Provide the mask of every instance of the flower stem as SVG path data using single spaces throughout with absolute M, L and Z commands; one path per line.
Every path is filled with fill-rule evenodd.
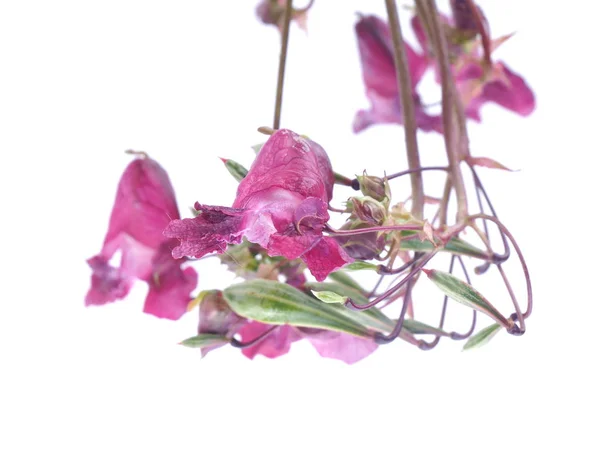
M 278 130 L 280 127 L 284 78 L 288 44 L 289 38 L 289 31 L 292 13 L 292 0 L 286 0 L 286 4 L 283 18 L 283 22 L 281 48 L 279 62 L 275 108 L 273 125 L 273 129 Z
M 437 62 L 442 86 L 442 111 L 444 127 L 444 137 L 450 172 L 457 201 L 457 221 L 461 222 L 465 220 L 468 214 L 467 196 L 463 178 L 460 170 L 461 154 L 465 157 L 468 153 L 466 130 L 461 117 L 465 114 L 457 94 L 451 69 L 447 42 L 436 5 L 434 0 L 418 0 L 416 4 L 421 21 L 425 24 L 424 28 L 430 31 L 429 41 L 431 42 Z
M 406 54 L 395 0 L 385 0 L 388 17 L 392 36 L 394 55 L 394 59 L 397 77 L 398 89 L 400 93 L 403 117 L 408 165 L 413 170 L 421 167 L 418 149 L 417 136 L 417 128 L 412 91 L 412 85 L 408 63 Z M 412 201 L 412 205 L 411 209 L 412 215 L 419 219 L 423 219 L 425 197 L 424 192 L 422 175 L 420 171 L 415 171 L 410 174 L 411 179 Z

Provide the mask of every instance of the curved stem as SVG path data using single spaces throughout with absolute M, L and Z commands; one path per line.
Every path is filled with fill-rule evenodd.
M 403 231 L 407 230 L 412 231 L 418 231 L 423 229 L 423 225 L 406 225 L 384 226 L 377 226 L 366 228 L 362 228 L 350 230 L 338 230 L 333 228 L 326 224 L 324 230 L 325 231 L 329 232 L 331 236 L 350 236 L 375 232 L 384 231 Z
M 411 272 L 404 277 L 400 282 L 370 302 L 362 304 L 357 304 L 349 297 L 344 304 L 357 310 L 364 310 L 369 309 L 393 295 L 399 290 L 416 275 L 420 272 L 420 270 L 434 257 L 438 250 L 434 250 L 433 252 L 422 258 L 422 259 Z
M 374 339 L 377 344 L 386 344 L 391 342 L 399 336 L 401 332 L 408 307 L 411 301 L 412 292 L 412 288 L 416 280 L 413 278 L 409 280 L 407 285 L 400 314 L 398 319 L 393 330 L 389 335 L 385 335 L 379 332 L 376 333 Z
M 445 171 L 447 172 L 449 170 L 447 166 L 432 166 L 430 167 L 422 167 L 411 169 L 410 169 L 403 171 L 387 176 L 386 177 L 387 180 L 391 180 L 405 175 L 410 174 L 417 172 L 432 171 Z
M 273 125 L 273 129 L 278 130 L 280 126 L 284 78 L 286 61 L 289 36 L 290 23 L 292 14 L 292 0 L 286 0 L 285 10 L 284 12 L 281 47 L 278 72 L 276 96 L 275 108 Z
M 386 7 L 392 36 L 394 59 L 398 91 L 401 99 L 400 105 L 403 115 L 407 156 L 408 163 L 410 169 L 417 169 L 421 167 L 418 148 L 417 137 L 417 127 L 412 89 L 413 84 L 411 78 L 400 24 L 395 0 L 385 0 Z M 411 172 L 412 207 L 411 211 L 414 216 L 419 219 L 423 219 L 424 207 L 424 192 L 422 175 L 420 171 Z
M 246 342 L 241 342 L 234 338 L 231 339 L 230 343 L 233 347 L 237 348 L 241 348 L 241 349 L 250 347 L 256 345 L 264 339 L 276 329 L 280 325 L 275 325 L 267 330 L 262 334 L 251 340 Z
M 465 334 L 461 334 L 454 332 L 449 333 L 451 338 L 455 340 L 460 340 L 468 338 L 473 332 L 476 325 L 477 311 L 473 309 L 473 316 L 470 329 Z M 454 261 L 458 258 L 460 264 L 467 283 L 471 284 L 469 275 L 465 265 L 461 257 L 454 255 L 452 255 L 449 268 L 449 273 L 453 274 L 454 268 Z M 445 294 L 438 328 L 443 330 L 449 297 Z M 442 336 L 436 336 L 434 340 L 430 343 L 422 341 L 418 347 L 422 350 L 431 350 L 437 346 Z
M 502 222 L 498 218 L 484 214 L 476 214 L 468 217 L 469 220 L 478 219 L 488 220 L 496 224 L 503 234 L 508 238 L 515 250 L 520 260 L 526 283 L 527 297 L 527 310 L 522 314 L 523 320 L 531 315 L 533 305 L 531 281 L 528 268 L 523 254 L 514 237 Z

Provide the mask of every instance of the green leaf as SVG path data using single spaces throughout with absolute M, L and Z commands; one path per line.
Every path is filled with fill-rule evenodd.
M 509 328 L 508 320 L 481 294 L 470 285 L 451 274 L 436 270 L 432 270 L 422 269 L 431 281 L 450 298 L 460 303 L 486 314 L 506 328 Z
M 314 296 L 318 299 L 325 303 L 334 304 L 345 304 L 347 297 L 342 296 L 331 291 L 311 291 Z
M 342 314 L 349 317 L 354 318 L 367 327 L 385 333 L 389 333 L 394 329 L 395 322 L 377 308 L 372 308 L 361 311 L 350 309 L 343 305 L 335 304 L 330 304 L 330 307 L 335 308 Z M 355 303 L 362 304 L 368 303 L 368 299 L 359 291 L 353 288 L 333 282 L 306 282 L 304 286 L 314 291 L 327 291 L 332 292 L 342 297 L 351 298 Z
M 223 159 L 225 166 L 231 175 L 233 176 L 235 180 L 239 182 L 247 175 L 248 171 L 245 167 L 235 161 L 228 159 Z
M 361 270 L 372 270 L 377 271 L 379 266 L 375 264 L 370 263 L 363 261 L 358 260 L 344 266 L 343 269 L 344 270 L 356 271 Z
M 361 311 L 354 311 L 342 305 L 332 305 L 331 306 L 340 308 L 341 314 L 351 314 L 353 318 L 357 313 L 360 317 L 360 322 L 369 328 L 385 333 L 390 333 L 393 329 L 395 325 L 395 321 L 391 319 L 378 308 L 372 308 Z M 362 304 L 368 303 L 368 299 L 360 292 L 350 287 L 330 282 L 307 282 L 304 286 L 315 291 L 325 291 L 332 292 L 343 298 L 351 298 L 355 303 Z M 440 329 L 406 317 L 403 324 L 403 330 L 415 334 L 429 334 L 443 336 L 448 336 L 448 333 Z
M 467 242 L 459 238 L 453 237 L 442 250 L 454 254 L 468 256 L 483 259 L 487 259 L 488 255 L 483 251 Z M 430 252 L 434 250 L 433 244 L 429 240 L 422 241 L 419 239 L 414 238 L 412 239 L 403 239 L 400 243 L 400 248 L 407 251 L 426 252 Z M 414 234 L 414 232 L 412 232 L 406 236 Z
M 229 343 L 230 339 L 225 336 L 214 334 L 199 334 L 199 335 L 191 337 L 179 343 L 185 347 L 196 348 L 203 348 L 212 346 L 217 345 Z
M 259 153 L 261 149 L 264 144 L 265 143 L 259 143 L 261 144 L 256 144 L 251 146 L 251 147 L 254 151 L 256 155 L 257 154 Z
M 501 325 L 495 323 L 483 329 L 474 335 L 470 337 L 463 347 L 463 350 L 468 350 L 481 347 L 486 344 L 501 330 Z
M 447 337 L 451 334 L 439 328 L 432 326 L 426 324 L 422 322 L 408 318 L 405 318 L 403 325 L 403 329 L 405 329 L 409 332 L 413 334 L 431 334 L 431 335 Z
M 341 270 L 339 270 L 329 274 L 329 278 L 341 284 L 354 289 L 358 291 L 358 292 L 362 292 L 363 290 L 359 283 L 354 280 L 351 276 Z
M 280 325 L 286 324 L 338 331 L 364 337 L 371 334 L 365 326 L 361 324 L 355 311 L 354 317 L 342 313 L 333 305 L 326 304 L 308 295 L 289 285 L 270 280 L 256 279 L 230 286 L 223 291 L 223 295 L 232 310 L 240 316 L 265 323 Z

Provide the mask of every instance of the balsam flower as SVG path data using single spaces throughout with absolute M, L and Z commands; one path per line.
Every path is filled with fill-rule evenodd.
M 167 174 L 163 168 L 153 160 L 144 155 L 130 163 L 123 174 L 118 186 L 116 198 L 111 215 L 109 226 L 101 252 L 87 261 L 93 271 L 90 288 L 85 299 L 85 305 L 99 305 L 108 303 L 125 297 L 136 279 L 147 282 L 149 289 L 144 308 L 144 312 L 163 318 L 178 319 L 186 310 L 191 291 L 196 287 L 197 275 L 193 268 L 182 268 L 183 259 L 174 260 L 171 255 L 172 248 L 176 245 L 176 240 L 165 238 L 162 232 L 171 219 L 179 217 L 174 191 Z M 110 266 L 110 261 L 117 251 L 122 252 L 119 267 Z
M 459 94 L 467 117 L 478 122 L 481 122 L 480 109 L 485 103 L 494 103 L 522 116 L 528 116 L 535 108 L 535 95 L 522 77 L 510 69 L 505 63 L 486 61 L 482 46 L 487 45 L 490 54 L 511 36 L 505 36 L 489 42 L 476 39 L 478 29 L 475 13 L 461 1 L 452 1 L 452 19 L 440 14 L 440 19 L 444 25 L 449 45 L 452 68 Z M 436 69 L 436 79 L 439 83 L 439 78 L 428 39 L 418 16 L 414 16 L 411 21 L 412 28 L 427 58 L 426 63 Z M 484 32 L 489 35 L 489 24 L 479 7 L 477 13 L 481 17 Z
M 322 229 L 329 219 L 328 204 L 332 197 L 334 177 L 329 159 L 321 146 L 286 129 L 274 133 L 264 145 L 245 178 L 241 181 L 232 207 L 210 206 L 196 203 L 195 209 L 200 212 L 194 219 L 172 220 L 165 230 L 165 236 L 179 239 L 180 245 L 173 249 L 173 257 L 189 256 L 198 258 L 212 252 L 223 253 L 229 244 L 241 243 L 242 237 L 265 248 L 270 256 L 283 256 L 289 260 L 301 258 L 318 280 L 322 280 L 331 272 L 352 260 L 333 238 L 323 236 Z
M 381 123 L 390 123 L 403 124 L 403 116 L 400 93 L 398 87 L 393 52 L 393 46 L 390 29 L 387 23 L 374 16 L 365 16 L 360 18 L 355 27 L 357 37 L 363 77 L 367 95 L 372 107 L 368 110 L 361 110 L 356 114 L 353 125 L 354 132 L 360 132 L 371 125 Z M 424 131 L 440 130 L 441 122 L 440 117 L 427 114 L 416 91 L 417 86 L 427 69 L 429 63 L 425 56 L 417 52 L 408 44 L 404 43 L 409 66 L 417 126 Z

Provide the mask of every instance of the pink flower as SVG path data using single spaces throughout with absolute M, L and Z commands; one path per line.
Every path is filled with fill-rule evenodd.
M 327 208 L 332 196 L 334 177 L 329 159 L 321 146 L 288 130 L 279 130 L 265 143 L 249 171 L 238 187 L 237 195 L 232 207 L 209 206 L 196 203 L 195 208 L 201 212 L 196 218 L 171 221 L 165 231 L 165 236 L 179 239 L 180 245 L 173 249 L 173 257 L 189 256 L 198 258 L 212 252 L 223 253 L 229 244 L 241 243 L 242 237 L 265 248 L 270 256 L 283 256 L 289 259 L 301 258 L 318 280 L 322 280 L 332 271 L 344 265 L 352 260 L 333 238 L 323 236 L 322 230 L 329 218 Z
M 450 49 L 453 72 L 460 96 L 465 108 L 466 116 L 478 122 L 481 121 L 480 110 L 483 105 L 489 102 L 497 104 L 522 116 L 528 116 L 535 108 L 535 97 L 532 91 L 523 78 L 511 70 L 502 61 L 488 66 L 483 57 L 481 44 L 475 40 L 477 33 L 476 18 L 471 10 L 463 2 L 454 0 L 452 4 L 453 19 L 440 15 L 441 21 L 445 25 Z M 411 25 L 422 48 L 428 56 L 432 54 L 428 40 L 419 18 L 416 16 L 411 19 Z M 490 52 L 507 40 L 511 36 L 505 36 L 489 42 Z M 486 33 L 490 33 L 488 23 L 480 8 L 478 8 Z M 436 64 L 433 59 L 427 59 L 427 64 L 434 66 L 436 73 L 436 79 L 439 83 Z
M 128 293 L 135 279 L 143 280 L 148 284 L 149 289 L 144 308 L 144 312 L 163 318 L 178 319 L 186 310 L 191 291 L 196 287 L 197 273 L 190 267 L 182 269 L 183 260 L 174 260 L 171 255 L 172 248 L 176 245 L 176 241 L 164 237 L 162 232 L 171 219 L 179 217 L 174 193 L 167 174 L 161 166 L 153 160 L 145 156 L 136 159 L 130 163 L 123 174 L 118 186 L 117 194 L 111 215 L 109 226 L 101 252 L 87 261 L 92 269 L 91 287 L 85 298 L 86 305 L 100 305 L 124 298 Z M 117 251 L 121 252 L 120 264 L 117 268 L 110 265 L 110 261 Z
M 345 333 L 309 328 L 298 328 L 283 324 L 255 345 L 243 349 L 242 353 L 252 360 L 258 353 L 270 358 L 276 358 L 289 352 L 292 343 L 305 338 L 309 341 L 321 356 L 340 360 L 350 364 L 354 363 L 366 357 L 376 350 L 378 346 L 373 340 L 362 338 Z M 251 341 L 266 332 L 272 325 L 256 322 L 250 322 L 239 330 L 243 342 Z
M 357 35 L 364 83 L 366 88 L 366 94 L 371 104 L 371 110 L 359 110 L 355 117 L 353 126 L 354 132 L 359 132 L 373 124 L 382 123 L 390 123 L 403 124 L 403 115 L 400 95 L 398 88 L 393 53 L 393 47 L 390 29 L 387 23 L 374 16 L 361 17 L 355 27 Z M 425 131 L 439 130 L 441 123 L 439 116 L 431 116 L 426 113 L 416 89 L 428 66 L 428 61 L 426 57 L 412 49 L 408 44 L 404 43 L 411 75 L 411 85 L 416 118 L 418 127 Z

